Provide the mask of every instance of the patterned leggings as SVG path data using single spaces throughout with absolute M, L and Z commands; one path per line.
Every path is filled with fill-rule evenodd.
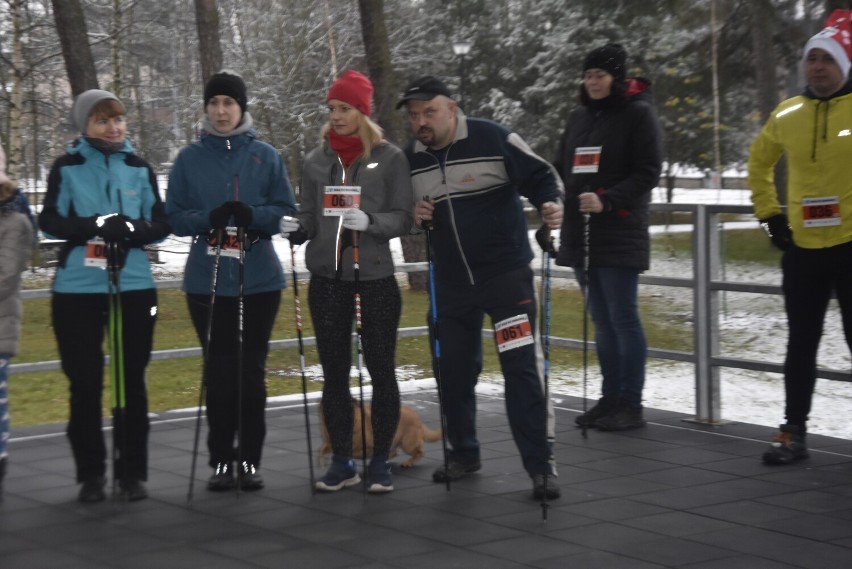
M 345 457 L 352 457 L 353 409 L 350 391 L 350 371 L 352 363 L 352 325 L 354 317 L 354 282 L 330 279 L 313 275 L 309 285 L 309 305 L 317 340 L 317 347 L 324 376 L 322 407 L 334 455 Z M 373 385 L 372 412 L 372 428 L 374 436 L 374 456 L 387 456 L 399 421 L 400 397 L 395 375 L 395 356 L 396 338 L 401 312 L 401 297 L 394 277 L 359 282 L 362 311 L 362 344 L 364 361 Z
M 10 362 L 10 356 L 6 354 L 0 354 L 0 459 L 7 455 L 6 447 L 10 432 L 10 427 L 8 401 L 8 389 L 7 385 L 8 375 L 8 370 Z

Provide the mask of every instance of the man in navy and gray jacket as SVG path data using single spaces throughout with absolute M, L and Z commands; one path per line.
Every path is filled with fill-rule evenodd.
M 456 479 L 481 469 L 480 446 L 476 434 L 475 386 L 482 367 L 482 328 L 485 313 L 491 317 L 505 383 L 508 419 L 524 465 L 533 481 L 533 498 L 559 498 L 559 489 L 549 477 L 557 475 L 552 454 L 553 433 L 552 406 L 545 400 L 542 351 L 536 324 L 536 299 L 530 262 L 533 258 L 521 197 L 526 197 L 538 210 L 545 226 L 559 228 L 562 220 L 564 192 L 560 178 L 548 162 L 536 155 L 519 135 L 492 121 L 466 117 L 443 82 L 429 75 L 411 82 L 397 106 L 406 106 L 407 117 L 415 138 L 407 147 L 415 198 L 414 218 L 417 230 L 429 230 L 432 249 L 440 352 L 440 382 L 450 449 L 447 469 L 440 467 L 432 476 L 437 483 Z

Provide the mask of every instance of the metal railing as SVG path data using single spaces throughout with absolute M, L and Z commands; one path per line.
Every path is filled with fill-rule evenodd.
M 655 204 L 651 206 L 653 212 L 690 214 L 693 219 L 692 245 L 693 257 L 693 269 L 691 278 L 640 275 L 639 284 L 692 289 L 693 331 L 693 350 L 689 352 L 649 347 L 647 355 L 651 358 L 691 363 L 694 368 L 695 394 L 695 421 L 708 424 L 721 424 L 720 368 L 730 368 L 783 374 L 783 363 L 724 356 L 720 354 L 720 298 L 725 291 L 772 295 L 782 295 L 781 286 L 729 281 L 722 279 L 721 214 L 753 214 L 750 206 L 690 204 Z M 58 360 L 11 364 L 12 373 L 21 373 L 62 369 Z M 201 356 L 201 347 L 153 351 L 151 360 L 160 360 Z M 830 380 L 852 382 L 852 373 L 835 369 L 818 368 L 817 377 Z M 583 340 L 571 338 L 551 337 L 551 344 L 556 347 L 583 349 Z M 399 273 L 421 272 L 427 270 L 426 262 L 398 264 L 396 268 Z M 400 328 L 399 337 L 427 336 L 427 327 Z M 296 338 L 270 341 L 270 349 L 285 349 L 298 347 Z M 50 289 L 22 291 L 23 299 L 50 297 Z M 574 278 L 573 270 L 556 266 L 551 272 L 554 278 Z M 176 288 L 180 286 L 179 279 L 157 282 L 157 288 Z M 305 337 L 304 345 L 315 345 L 315 337 Z M 493 334 L 491 330 L 483 330 L 484 335 Z

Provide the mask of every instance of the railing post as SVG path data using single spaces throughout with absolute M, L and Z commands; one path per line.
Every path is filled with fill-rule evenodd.
M 706 205 L 698 205 L 695 213 L 693 238 L 694 316 L 695 389 L 696 411 L 695 421 L 703 423 L 716 424 L 721 422 L 720 386 L 719 370 L 710 360 L 719 353 L 719 292 L 711 289 L 710 283 L 718 278 L 720 263 L 719 231 L 717 222 L 718 214 L 710 214 Z

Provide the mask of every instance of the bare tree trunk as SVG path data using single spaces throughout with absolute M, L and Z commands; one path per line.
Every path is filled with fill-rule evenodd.
M 73 97 L 87 90 L 99 87 L 96 70 L 89 43 L 85 19 L 80 0 L 52 0 L 55 21 L 62 48 L 62 52 Z
M 776 60 L 772 38 L 773 33 L 772 24 L 775 10 L 770 0 L 756 0 L 748 4 L 751 18 L 750 27 L 754 62 L 757 102 L 757 106 L 760 116 L 761 124 L 767 120 L 771 112 L 779 102 L 780 94 L 777 83 Z M 780 160 L 775 169 L 776 192 L 782 204 L 786 202 L 786 175 L 785 160 Z
M 718 64 L 718 40 L 717 19 L 716 10 L 717 6 L 716 0 L 711 0 L 711 59 L 712 81 L 713 113 L 713 135 L 714 163 L 713 167 L 719 183 L 717 188 L 722 189 L 722 175 L 721 152 L 720 133 L 721 117 L 719 77 Z
M 769 0 L 755 0 L 749 4 L 751 15 L 751 22 L 750 26 L 754 59 L 757 104 L 760 115 L 760 123 L 765 122 L 774 108 L 778 103 L 780 95 L 777 83 L 776 58 L 772 43 L 772 31 L 770 27 L 772 21 L 774 10 Z
M 384 18 L 383 0 L 358 0 L 361 24 L 369 76 L 374 86 L 375 98 L 374 118 L 384 128 L 387 138 L 400 144 L 405 140 L 402 121 L 394 106 L 398 91 L 396 76 L 391 62 L 387 31 Z M 421 236 L 406 236 L 401 238 L 404 259 L 408 262 L 422 261 L 426 260 L 425 239 Z M 426 290 L 427 278 L 424 273 L 408 273 L 409 286 L 413 290 Z
M 330 10 L 328 0 L 324 0 L 324 10 L 325 24 L 329 49 L 331 68 L 331 76 L 336 77 L 338 73 L 337 64 L 337 52 L 334 37 Z
M 23 78 L 24 66 L 22 46 L 24 0 L 11 0 L 10 7 L 12 22 L 12 52 L 13 74 L 12 88 L 9 99 L 9 141 L 6 153 L 7 157 L 6 167 L 8 176 L 13 179 L 17 179 L 21 173 L 20 169 L 23 153 L 21 131 L 22 133 L 23 97 Z
M 391 61 L 387 30 L 383 10 L 384 0 L 358 0 L 363 40 L 365 47 L 366 61 L 368 72 L 374 87 L 375 97 L 374 119 L 384 128 L 387 139 L 399 145 L 406 140 L 400 115 L 394 108 L 398 94 L 397 80 Z
M 207 80 L 222 68 L 222 53 L 220 44 L 218 7 L 216 0 L 195 0 L 196 23 L 199 41 L 199 58 L 201 66 L 202 83 L 206 84 Z
M 121 52 L 121 44 L 123 20 L 122 4 L 121 0 L 113 0 L 113 15 L 111 25 L 111 35 L 112 69 L 113 80 L 112 81 L 112 91 L 120 100 L 123 95 L 123 76 Z

